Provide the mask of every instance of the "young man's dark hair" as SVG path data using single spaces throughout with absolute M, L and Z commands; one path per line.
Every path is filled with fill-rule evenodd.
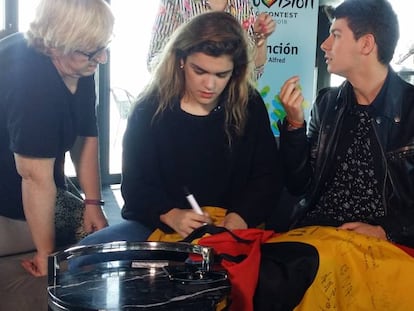
M 399 37 L 399 26 L 398 19 L 390 3 L 385 0 L 367 0 L 363 1 L 359 0 L 346 0 L 333 10 L 333 19 L 346 18 L 348 22 L 348 25 L 354 34 L 356 40 L 357 39 L 364 35 L 370 33 L 374 35 L 376 43 L 378 47 L 378 60 L 384 64 L 388 64 L 392 59 Z

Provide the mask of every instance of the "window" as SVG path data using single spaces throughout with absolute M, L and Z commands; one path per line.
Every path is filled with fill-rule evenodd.
M 399 20 L 400 38 L 395 53 L 393 62 L 396 66 L 397 61 L 409 51 L 409 50 L 414 48 L 414 39 L 412 35 L 412 27 L 413 23 L 412 18 L 412 14 L 410 2 L 405 0 L 391 0 L 394 9 L 398 15 Z M 408 67 L 412 69 L 414 66 L 413 58 L 412 56 L 404 60 L 401 65 Z
M 0 0 L 0 33 L 1 33 L 5 30 L 6 26 L 5 21 L 5 0 Z
M 412 35 L 412 24 L 413 26 L 412 15 L 411 2 L 406 0 L 389 0 L 398 16 L 400 33 L 400 38 L 398 43 L 394 54 L 394 58 L 391 63 L 391 66 L 405 78 L 410 82 L 414 84 L 414 58 L 413 54 L 405 59 L 401 64 L 398 64 L 398 61 L 404 57 L 412 49 L 414 53 L 414 39 Z M 344 78 L 333 74 L 331 76 L 331 86 L 337 86 L 343 82 Z
M 409 1 L 399 0 L 392 0 L 391 2 L 394 8 L 398 15 L 399 20 L 400 32 L 400 38 L 395 52 L 393 61 L 392 65 L 395 70 L 399 73 L 401 77 L 412 84 L 414 84 L 414 39 L 412 35 L 412 10 Z
M 18 19 L 19 23 L 18 24 L 18 30 L 23 32 L 27 30 L 29 26 L 29 24 L 33 17 L 35 12 L 35 9 L 39 1 L 40 0 L 18 0 L 18 14 L 19 18 Z
M 123 0 L 117 1 L 111 0 L 111 6 L 116 19 L 115 25 L 114 38 L 111 44 L 110 77 L 110 117 L 109 174 L 116 174 L 121 172 L 122 137 L 125 130 L 128 114 L 135 97 L 139 94 L 149 77 L 149 73 L 147 69 L 147 56 L 151 35 L 151 31 L 158 6 L 158 1 L 147 1 L 144 6 L 141 1 L 133 0 Z

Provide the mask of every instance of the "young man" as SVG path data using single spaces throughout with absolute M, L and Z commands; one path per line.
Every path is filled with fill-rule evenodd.
M 387 0 L 346 0 L 333 11 L 333 21 L 329 36 L 321 45 L 329 72 L 345 77 L 346 81 L 339 88 L 331 88 L 321 91 L 315 102 L 307 133 L 301 105 L 303 98 L 298 86 L 299 77 L 292 77 L 283 85 L 280 96 L 287 114 L 284 122 L 280 124 L 280 133 L 281 150 L 287 172 L 287 181 L 290 191 L 304 197 L 295 209 L 293 226 L 318 225 L 329 225 L 414 247 L 414 87 L 401 79 L 389 66 L 399 37 L 398 18 Z

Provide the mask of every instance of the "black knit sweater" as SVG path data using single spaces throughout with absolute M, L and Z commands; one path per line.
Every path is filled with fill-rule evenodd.
M 279 156 L 275 140 L 270 127 L 267 111 L 260 95 L 254 92 L 250 98 L 248 106 L 248 120 L 243 137 L 234 139 L 230 150 L 224 129 L 224 107 L 205 116 L 195 116 L 182 111 L 178 100 L 173 103 L 173 108 L 165 110 L 162 115 L 153 119 L 157 104 L 154 100 L 141 101 L 135 108 L 129 119 L 123 142 L 123 169 L 122 192 L 125 204 L 121 212 L 124 218 L 138 221 L 152 228 L 160 227 L 167 231 L 171 229 L 160 223 L 159 216 L 174 208 L 190 208 L 186 200 L 183 186 L 188 187 L 201 206 L 216 206 L 225 208 L 230 212 L 237 212 L 251 228 L 263 222 L 276 207 L 282 185 Z

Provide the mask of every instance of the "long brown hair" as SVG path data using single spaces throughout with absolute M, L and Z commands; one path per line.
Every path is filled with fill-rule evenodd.
M 232 140 L 232 132 L 238 136 L 242 135 L 245 127 L 247 116 L 247 106 L 250 90 L 253 86 L 252 80 L 254 63 L 252 56 L 249 52 L 247 35 L 237 20 L 229 14 L 224 12 L 207 12 L 199 15 L 177 29 L 171 37 L 164 50 L 160 55 L 155 67 L 150 81 L 140 98 L 156 96 L 158 101 L 157 115 L 162 113 L 173 104 L 173 98 L 181 98 L 185 91 L 185 79 L 184 72 L 180 68 L 181 62 L 191 54 L 200 52 L 215 57 L 226 55 L 231 56 L 234 65 L 232 75 L 225 89 L 221 95 L 221 100 L 225 109 L 225 128 L 230 144 Z

